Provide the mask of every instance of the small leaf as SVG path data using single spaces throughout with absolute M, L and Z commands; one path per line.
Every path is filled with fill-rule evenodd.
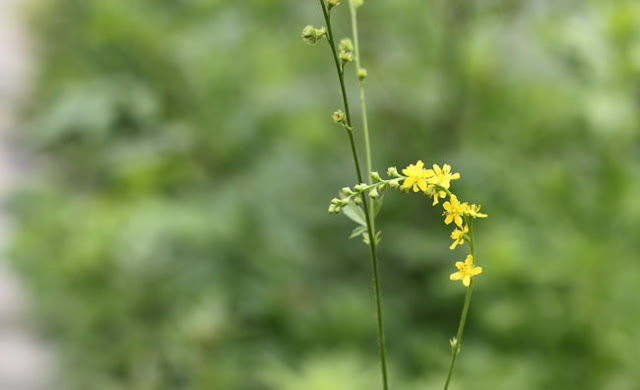
M 357 226 L 352 232 L 349 238 L 352 239 L 364 233 L 366 234 L 366 230 L 367 230 L 366 226 Z
M 365 216 L 363 211 L 360 207 L 355 205 L 353 202 L 348 202 L 350 203 L 342 208 L 342 212 L 349 218 L 355 222 L 362 226 L 366 226 L 366 221 Z

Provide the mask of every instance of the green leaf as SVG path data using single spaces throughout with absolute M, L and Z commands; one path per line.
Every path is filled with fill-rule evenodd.
M 363 210 L 352 202 L 351 201 L 348 205 L 343 207 L 342 210 L 345 215 L 352 220 L 362 226 L 366 226 L 366 219 Z
M 367 229 L 366 226 L 357 226 L 352 232 L 349 238 L 351 239 L 356 237 L 362 234 L 366 234 Z

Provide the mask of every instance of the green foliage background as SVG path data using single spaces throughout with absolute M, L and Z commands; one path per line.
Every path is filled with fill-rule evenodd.
M 368 390 L 379 387 L 370 265 L 366 246 L 348 238 L 352 222 L 326 213 L 327 204 L 341 186 L 356 184 L 346 137 L 329 117 L 341 100 L 327 45 L 305 46 L 298 35 L 305 24 L 323 25 L 317 1 L 214 1 L 34 0 L 29 4 L 33 30 L 39 45 L 40 74 L 24 117 L 23 143 L 42 172 L 15 195 L 12 205 L 17 226 L 10 255 L 36 298 L 36 312 L 62 358 L 61 381 L 71 390 L 161 389 Z M 606 1 L 368 1 L 360 12 L 362 55 L 370 76 L 367 82 L 375 168 L 402 167 L 417 160 L 451 164 L 463 177 L 453 185 L 462 199 L 481 204 L 490 217 L 477 223 L 477 260 L 486 271 L 478 280 L 453 389 L 636 389 L 638 384 L 640 251 L 640 119 L 640 4 L 632 0 Z M 449 251 L 449 230 L 425 198 L 389 193 L 379 219 L 381 268 L 393 389 L 437 389 L 443 384 L 464 290 L 447 279 L 461 253 Z M 346 6 L 336 9 L 337 35 L 349 33 Z M 350 96 L 357 97 L 353 77 Z

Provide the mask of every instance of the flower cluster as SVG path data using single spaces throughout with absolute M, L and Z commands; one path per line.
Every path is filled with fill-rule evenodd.
M 450 182 L 460 178 L 460 173 L 451 173 L 451 165 L 445 164 L 441 167 L 434 163 L 431 169 L 425 169 L 423 162 L 419 160 L 415 164 L 411 164 L 402 171 L 405 176 L 402 186 L 406 190 L 411 189 L 415 192 L 421 191 L 426 195 L 433 198 L 433 207 L 439 203 L 439 199 L 449 197 L 443 204 L 444 223 L 449 225 L 453 222 L 457 226 L 451 234 L 453 242 L 450 246 L 452 250 L 468 241 L 471 246 L 472 235 L 470 231 L 470 220 L 477 218 L 486 218 L 486 214 L 480 213 L 480 206 L 459 201 L 458 197 L 450 191 Z M 482 268 L 474 265 L 474 256 L 470 253 L 464 262 L 456 262 L 455 265 L 458 271 L 450 275 L 450 280 L 462 280 L 463 286 L 470 286 L 471 277 L 482 273 Z
M 345 214 L 357 222 L 362 222 L 361 204 L 363 195 L 381 202 L 381 194 L 388 188 L 398 189 L 404 192 L 420 192 L 433 199 L 432 206 L 438 205 L 440 199 L 446 200 L 442 203 L 444 222 L 447 226 L 454 222 L 456 227 L 451 234 L 452 244 L 448 247 L 452 250 L 466 243 L 473 247 L 473 228 L 472 221 L 477 218 L 486 218 L 486 214 L 480 212 L 481 206 L 460 201 L 456 195 L 450 190 L 452 180 L 460 179 L 460 173 L 452 173 L 450 165 L 445 164 L 441 167 L 434 163 L 431 168 L 425 168 L 424 163 L 419 160 L 415 164 L 411 164 L 402 170 L 401 175 L 395 167 L 390 167 L 387 171 L 388 179 L 382 179 L 378 172 L 372 172 L 373 184 L 357 184 L 352 188 L 346 187 L 341 190 L 340 197 L 332 200 L 329 209 L 329 213 L 341 213 L 346 207 Z M 482 273 L 482 268 L 474 266 L 474 256 L 471 252 L 464 262 L 456 262 L 455 265 L 458 271 L 450 275 L 450 280 L 462 280 L 463 286 L 470 286 L 471 277 Z

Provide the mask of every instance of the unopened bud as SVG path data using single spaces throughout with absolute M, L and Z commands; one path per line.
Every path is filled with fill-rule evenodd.
M 387 183 L 383 183 L 378 186 L 378 189 L 383 192 L 384 191 L 387 189 Z
M 343 51 L 352 52 L 353 52 L 353 44 L 350 38 L 345 38 L 341 40 L 339 44 L 339 50 Z
M 362 201 L 361 197 L 354 197 L 354 202 L 356 205 L 360 205 L 362 202 Z
M 365 80 L 368 74 L 366 69 L 365 68 L 362 68 L 358 69 L 357 73 L 359 80 Z
M 347 187 L 343 187 L 341 190 L 343 194 L 348 195 L 352 195 L 355 193 L 350 189 L 352 188 Z
M 369 197 L 374 199 L 379 197 L 379 194 L 376 188 L 373 188 L 369 193 Z
M 340 0 L 329 0 L 327 1 L 329 10 L 336 6 L 338 6 L 340 4 Z
M 387 175 L 391 177 L 398 177 L 400 176 L 398 172 L 396 167 L 389 167 L 387 171 Z
M 349 51 L 343 50 L 341 50 L 339 54 L 339 57 L 342 62 L 345 63 L 353 61 L 353 53 Z
M 382 179 L 377 171 L 372 171 L 370 175 L 372 179 L 378 181 L 382 181 Z
M 341 110 L 336 110 L 332 115 L 333 121 L 336 123 L 343 123 L 345 119 L 345 115 L 343 111 Z
M 399 187 L 399 183 L 400 179 L 395 179 L 388 182 L 390 187 L 395 189 Z
M 317 29 L 310 25 L 308 25 L 303 28 L 301 36 L 305 42 L 311 45 L 315 44 L 320 39 L 326 34 L 326 30 L 324 27 Z
M 367 185 L 362 183 L 355 185 L 354 188 L 357 192 L 361 192 L 364 191 L 367 187 Z

